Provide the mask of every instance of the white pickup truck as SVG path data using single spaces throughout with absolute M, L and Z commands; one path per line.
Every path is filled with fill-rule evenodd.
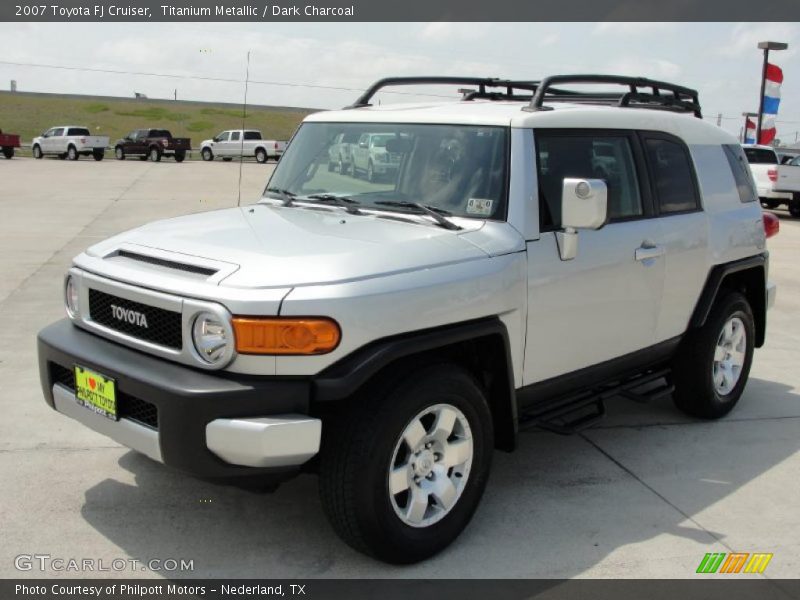
M 46 155 L 56 155 L 62 159 L 77 160 L 81 156 L 92 156 L 97 162 L 104 158 L 105 150 L 109 143 L 109 137 L 92 135 L 88 128 L 77 126 L 58 126 L 48 130 L 40 136 L 33 139 L 32 144 L 32 153 L 34 158 L 39 159 Z
M 780 164 L 776 151 L 769 146 L 757 145 L 745 145 L 743 147 L 749 163 L 751 172 L 755 181 L 761 203 L 768 208 L 776 208 L 782 204 L 787 204 L 791 215 L 795 217 L 800 217 L 800 159 L 796 158 L 785 164 Z
M 271 158 L 278 160 L 283 153 L 287 142 L 281 141 L 264 139 L 260 131 L 256 130 L 228 130 L 222 132 L 213 139 L 204 140 L 201 145 L 201 155 L 204 161 L 212 161 L 215 157 L 219 157 L 226 161 L 241 157 L 253 157 L 260 163 L 264 163 Z

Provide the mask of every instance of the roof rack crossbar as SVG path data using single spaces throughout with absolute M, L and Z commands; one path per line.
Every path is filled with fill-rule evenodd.
M 523 110 L 531 111 L 548 110 L 543 104 L 545 100 L 565 99 L 565 96 L 574 95 L 569 101 L 578 101 L 582 98 L 587 100 L 599 96 L 591 93 L 567 92 L 553 87 L 554 85 L 569 84 L 610 84 L 626 86 L 629 92 L 617 95 L 619 106 L 630 106 L 631 101 L 640 102 L 639 106 L 657 108 L 667 108 L 684 112 L 691 112 L 698 118 L 702 118 L 702 114 L 697 91 L 693 89 L 666 82 L 637 77 L 582 74 L 584 75 L 559 75 L 547 77 L 540 82 L 529 104 Z M 614 98 L 612 94 L 599 94 L 606 99 Z M 650 88 L 651 93 L 641 92 L 639 88 Z M 667 94 L 662 92 L 672 92 Z
M 438 76 L 421 76 L 419 77 L 394 77 L 382 79 L 374 83 L 352 104 L 344 108 L 358 108 L 371 106 L 370 102 L 374 95 L 384 88 L 392 86 L 425 85 L 466 85 L 479 87 L 476 91 L 465 94 L 464 99 L 485 98 L 510 98 L 515 96 L 514 90 L 528 91 L 532 94 L 537 90 L 538 82 L 534 81 L 515 81 L 496 78 L 456 77 Z M 501 91 L 495 92 L 487 92 L 487 88 L 505 88 L 505 94 Z

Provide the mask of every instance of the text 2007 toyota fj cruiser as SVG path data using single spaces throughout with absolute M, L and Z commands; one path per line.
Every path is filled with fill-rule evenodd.
M 642 78 L 584 75 L 551 77 L 538 82 L 445 77 L 388 79 L 377 82 L 349 109 L 310 115 L 296 133 L 257 204 L 156 222 L 101 242 L 76 257 L 64 283 L 67 319 L 45 328 L 39 335 L 41 378 L 47 402 L 56 410 L 156 460 L 203 477 L 273 484 L 304 470 L 319 473 L 322 504 L 338 534 L 353 547 L 389 562 L 412 562 L 430 556 L 450 543 L 468 523 L 485 488 L 494 448 L 513 450 L 520 426 L 535 425 L 566 433 L 591 424 L 603 414 L 603 399 L 647 386 L 649 396 L 672 393 L 679 409 L 701 418 L 718 418 L 732 410 L 746 385 L 754 348 L 764 344 L 766 315 L 776 290 L 767 280 L 766 229 L 746 158 L 735 138 L 702 120 L 695 90 Z M 380 133 L 386 161 L 398 167 L 371 181 L 356 170 L 328 170 L 331 143 Z M 369 100 L 385 86 L 413 84 L 471 86 L 459 102 L 372 107 Z

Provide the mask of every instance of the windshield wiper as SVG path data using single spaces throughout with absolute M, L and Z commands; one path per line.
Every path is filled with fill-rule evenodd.
M 364 214 L 356 207 L 361 203 L 356 200 L 346 196 L 339 196 L 327 193 L 318 193 L 302 197 L 297 199 L 302 201 L 309 200 L 313 200 L 318 202 L 327 203 L 343 208 L 350 214 Z
M 377 201 L 373 203 L 377 205 L 404 208 L 409 208 L 416 209 L 416 212 L 429 216 L 435 220 L 437 224 L 448 230 L 461 230 L 462 228 L 446 218 L 442 215 L 452 215 L 449 211 L 435 207 L 425 205 L 417 202 L 403 201 Z
M 296 194 L 281 188 L 271 187 L 266 189 L 266 192 L 277 194 L 283 202 L 283 206 L 291 206 L 293 200 L 296 196 Z

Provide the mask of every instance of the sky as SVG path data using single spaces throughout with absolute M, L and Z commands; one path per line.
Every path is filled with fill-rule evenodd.
M 172 98 L 175 89 L 179 99 L 242 103 L 249 51 L 250 59 L 248 102 L 256 104 L 336 109 L 352 102 L 373 80 L 392 75 L 443 75 L 490 76 L 531 80 L 562 73 L 603 73 L 646 76 L 698 88 L 705 118 L 715 121 L 722 113 L 722 127 L 738 136 L 745 112 L 757 110 L 762 56 L 756 44 L 764 39 L 789 43 L 789 50 L 773 53 L 771 60 L 785 71 L 777 136 L 788 144 L 800 139 L 800 23 L 337 23 L 0 23 L 3 52 L 0 56 L 0 89 L 9 89 L 10 79 L 16 79 L 20 91 L 90 94 L 132 97 L 135 91 L 153 98 Z M 59 69 L 3 64 L 7 62 L 126 72 L 118 73 Z M 382 101 L 407 101 L 415 98 L 395 94 Z

